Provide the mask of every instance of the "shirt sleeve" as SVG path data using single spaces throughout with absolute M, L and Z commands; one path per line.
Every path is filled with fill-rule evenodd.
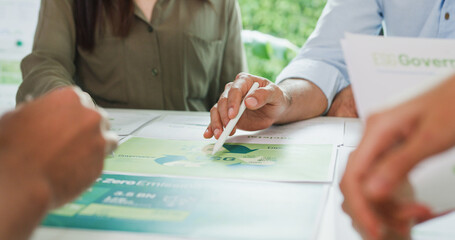
M 21 69 L 23 77 L 23 81 L 19 88 L 16 98 L 17 103 L 24 101 L 26 96 L 30 95 L 36 98 L 53 89 L 65 86 L 74 85 L 73 77 L 75 74 L 75 67 L 74 63 L 76 47 L 75 25 L 73 15 L 72 0 L 42 0 L 41 5 L 38 23 L 36 31 L 32 53 L 25 57 L 21 63 Z
M 228 83 L 234 81 L 238 73 L 244 72 L 248 72 L 246 58 L 244 47 L 241 36 L 242 29 L 242 25 L 240 9 L 239 5 L 237 0 L 233 0 L 229 11 L 228 30 L 224 52 L 221 74 L 220 80 L 221 84 L 220 94 L 224 90 L 224 86 Z
M 380 0 L 328 0 L 315 29 L 304 46 L 303 46 L 298 55 L 279 75 L 276 82 L 278 83 L 287 79 L 304 79 L 312 82 L 320 88 L 327 98 L 328 102 L 327 112 L 336 94 L 350 84 L 346 66 L 343 55 L 340 42 L 344 37 L 346 32 L 375 35 L 379 34 L 382 24 L 382 8 Z

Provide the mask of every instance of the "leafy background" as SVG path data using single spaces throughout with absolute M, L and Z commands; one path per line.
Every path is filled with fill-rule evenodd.
M 281 38 L 287 39 L 299 48 L 303 45 L 313 30 L 327 0 L 258 0 L 254 1 L 250 0 L 238 0 L 241 8 L 244 29 L 251 30 L 255 30 Z M 262 76 L 274 81 L 276 77 L 280 72 L 295 56 L 297 52 L 292 49 L 283 54 L 274 54 L 280 47 L 273 44 L 261 42 L 254 42 L 250 43 L 245 43 L 246 51 L 250 73 Z

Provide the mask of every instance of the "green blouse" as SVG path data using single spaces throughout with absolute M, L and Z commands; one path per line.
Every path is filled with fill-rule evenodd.
M 75 23 L 73 13 L 73 0 L 42 0 L 40 14 L 32 53 L 23 59 L 21 65 L 23 81 L 17 94 L 17 103 L 24 101 L 27 94 L 37 97 L 55 88 L 76 84 L 89 93 L 97 104 L 104 107 L 178 110 L 207 111 L 216 103 L 226 83 L 233 81 L 238 73 L 246 70 L 246 62 L 241 36 L 241 20 L 237 0 L 211 0 L 210 2 L 194 0 L 158 0 L 155 6 L 151 22 L 147 21 L 140 10 L 136 6 L 134 23 L 128 38 L 115 37 L 108 28 L 104 34 L 96 36 L 94 52 L 89 52 L 76 46 Z

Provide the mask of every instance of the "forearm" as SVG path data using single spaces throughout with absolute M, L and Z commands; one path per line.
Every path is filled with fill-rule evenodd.
M 75 62 L 76 56 L 76 31 L 73 13 L 72 1 L 65 1 L 47 0 L 41 2 L 40 13 L 36 30 L 32 53 L 23 59 L 21 63 L 21 69 L 23 77 L 23 82 L 20 87 L 16 99 L 18 103 L 24 101 L 26 96 L 30 95 L 36 98 L 56 88 L 72 85 L 76 70 Z
M 50 205 L 50 192 L 48 184 L 43 180 L 37 176 L 37 173 L 33 171 L 31 166 L 25 166 L 19 161 L 8 161 L 11 163 L 5 164 L 1 164 L 0 179 L 0 214 L 1 218 L 0 225 L 0 239 L 12 239 L 17 240 L 28 239 L 31 235 L 34 229 L 38 226 L 45 215 Z M 4 163 L 6 160 L 2 153 L 0 160 Z
M 328 106 L 328 102 L 326 97 L 319 87 L 309 81 L 301 79 L 289 79 L 279 83 L 279 87 L 280 87 L 287 98 L 289 104 L 285 111 L 275 123 L 280 124 L 298 121 L 315 117 L 319 116 L 324 113 Z

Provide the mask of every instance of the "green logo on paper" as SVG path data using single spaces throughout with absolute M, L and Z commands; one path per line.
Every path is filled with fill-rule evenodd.
M 223 147 L 227 149 L 230 153 L 244 154 L 248 154 L 257 150 L 259 149 L 251 149 L 246 146 L 240 145 L 236 144 L 238 145 L 228 144 L 224 144 Z
M 377 53 L 373 53 L 372 56 L 373 61 L 376 66 L 387 67 L 407 67 L 440 68 L 451 68 L 455 69 L 455 59 L 451 59 L 443 58 L 445 59 L 437 58 L 425 57 L 411 56 L 407 54 L 382 53 L 379 52 Z

